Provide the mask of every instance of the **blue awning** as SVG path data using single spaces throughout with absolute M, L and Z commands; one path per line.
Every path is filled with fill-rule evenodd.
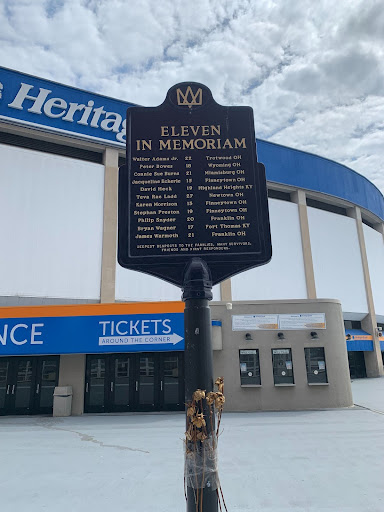
M 347 351 L 373 351 L 373 339 L 372 335 L 363 330 L 359 329 L 346 329 L 345 331 L 346 337 Z
M 381 351 L 384 351 L 384 340 L 380 340 L 380 345 Z

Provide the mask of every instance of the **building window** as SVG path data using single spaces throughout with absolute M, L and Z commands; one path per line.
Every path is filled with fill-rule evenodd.
M 312 347 L 310 348 L 304 348 L 305 355 L 307 375 L 307 379 L 308 383 L 328 383 L 326 369 L 324 349 L 323 347 Z
M 272 349 L 272 355 L 273 369 L 274 381 L 275 385 L 284 384 L 294 384 L 294 379 L 292 357 L 291 348 L 286 348 L 284 349 Z
M 341 207 L 331 204 L 316 200 L 315 199 L 307 198 L 306 201 L 307 206 L 318 209 L 334 213 L 341 215 L 347 216 L 347 212 L 346 208 Z
M 344 320 L 344 325 L 345 329 L 361 329 L 361 322 L 359 321 L 348 320 Z
M 286 201 L 291 202 L 291 197 L 290 193 L 272 189 L 268 189 L 268 198 L 276 199 Z
M 240 371 L 240 375 L 241 385 L 261 385 L 260 370 L 259 357 L 259 353 L 258 349 L 248 349 L 246 350 L 240 350 L 239 353 Z
M 31 149 L 37 151 L 69 157 L 101 164 L 103 161 L 103 152 L 96 152 L 71 146 L 68 146 L 50 142 L 26 137 L 8 133 L 0 132 L 0 143 L 20 147 Z
M 374 224 L 362 216 L 362 223 L 373 229 L 375 229 Z

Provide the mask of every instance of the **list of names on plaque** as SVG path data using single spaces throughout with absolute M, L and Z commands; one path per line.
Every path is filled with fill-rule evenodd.
M 140 129 L 133 130 L 130 159 L 130 207 L 132 214 L 130 218 L 130 256 L 141 257 L 160 255 L 198 255 L 203 252 L 207 254 L 253 253 L 259 250 L 257 231 L 257 209 L 255 193 L 255 174 L 249 171 L 254 164 L 249 146 L 252 142 L 240 133 L 231 136 L 223 122 L 206 125 L 176 125 L 152 124 L 151 137 L 143 137 Z

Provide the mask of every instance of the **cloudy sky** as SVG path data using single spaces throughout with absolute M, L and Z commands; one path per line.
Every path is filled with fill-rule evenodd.
M 366 176 L 384 191 L 384 6 L 381 0 L 68 0 L 0 0 L 0 65 L 88 90 L 147 106 L 160 105 L 171 86 L 180 81 L 198 81 L 208 86 L 219 103 L 226 105 L 250 105 L 254 108 L 256 137 L 322 155 L 345 164 Z

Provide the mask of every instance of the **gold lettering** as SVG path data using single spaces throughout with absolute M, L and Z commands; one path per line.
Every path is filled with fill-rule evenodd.
M 165 141 L 161 140 L 159 140 L 159 149 L 162 150 L 164 149 L 171 150 L 170 143 L 170 139 L 169 139 Z
M 203 126 L 202 127 L 202 136 L 206 136 L 210 135 L 209 128 L 209 126 L 205 125 Z
M 246 148 L 246 138 L 236 138 L 232 139 L 228 138 L 224 139 L 218 138 L 202 138 L 183 139 L 179 138 L 163 140 L 159 139 L 159 150 L 201 150 L 205 149 L 209 150 L 222 149 Z M 180 129 L 181 134 L 186 135 L 189 131 L 189 129 L 194 132 L 200 132 L 202 135 L 207 133 L 213 127 L 205 126 L 182 126 Z M 152 140 L 136 140 L 137 150 L 152 149 Z M 170 126 L 170 135 L 173 137 L 179 135 L 176 131 L 174 126 Z M 165 129 L 169 127 L 162 127 L 162 133 L 166 133 Z M 220 130 L 220 124 L 216 129 Z
M 206 141 L 203 139 L 195 139 L 194 144 L 196 149 L 202 150 L 200 149 L 205 149 L 206 145 Z M 200 144 L 200 148 L 199 146 Z
M 169 136 L 169 131 L 168 126 L 161 126 L 161 136 L 164 137 Z
M 227 147 L 232 149 L 233 147 L 229 139 L 226 139 L 222 147 L 223 149 L 227 148 Z
M 235 146 L 235 148 L 241 147 L 246 148 L 246 145 L 245 138 L 242 138 L 240 142 L 237 138 L 234 138 Z
M 149 149 L 150 151 L 152 148 L 152 140 L 136 140 L 136 147 L 137 151 Z
M 220 125 L 211 125 L 211 133 L 213 136 L 215 131 L 217 135 L 220 135 Z
M 189 136 L 189 133 L 188 126 L 181 126 L 181 136 Z
M 194 139 L 190 139 L 189 141 L 187 140 L 183 140 L 183 148 L 181 149 L 194 149 Z
M 197 136 L 199 132 L 200 128 L 200 126 L 194 127 L 196 126 L 190 126 L 192 132 L 194 136 Z

